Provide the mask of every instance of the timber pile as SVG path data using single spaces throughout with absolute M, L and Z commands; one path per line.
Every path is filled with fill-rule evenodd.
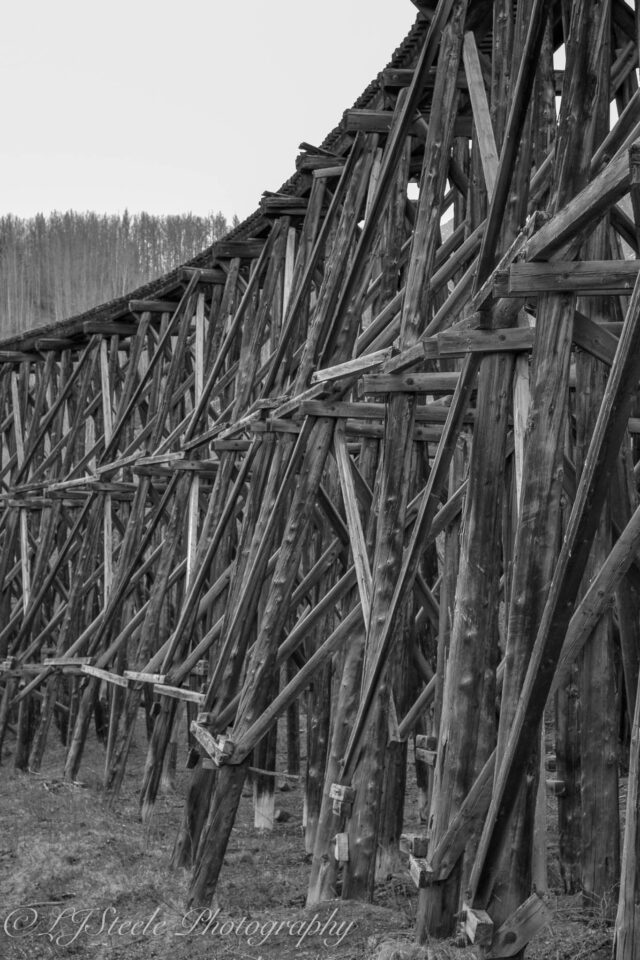
M 188 715 L 192 780 L 172 863 L 192 868 L 190 904 L 210 904 L 250 765 L 259 825 L 273 820 L 274 725 L 287 717 L 290 767 L 296 766 L 300 703 L 309 713 L 305 843 L 313 855 L 308 899 L 371 897 L 376 873 L 394 868 L 402 848 L 419 892 L 418 937 L 450 935 L 458 919 L 487 957 L 516 956 L 545 922 L 544 792 L 557 793 L 563 882 L 593 902 L 619 888 L 615 957 L 630 960 L 640 950 L 638 784 L 640 756 L 640 590 L 636 396 L 640 374 L 640 106 L 637 22 L 624 0 L 440 0 L 421 0 L 416 25 L 392 62 L 319 149 L 304 143 L 295 178 L 265 197 L 257 214 L 191 265 L 133 298 L 0 344 L 1 497 L 0 738 L 16 724 L 15 765 L 37 771 L 55 717 L 66 729 L 66 777 L 76 779 L 92 717 L 105 735 L 105 790 L 117 797 L 138 712 L 144 706 L 150 738 L 140 797 L 142 817 L 151 817 L 164 769 L 170 775 L 179 718 Z M 401 837 L 408 740 L 412 735 L 428 826 L 423 836 Z M 616 815 L 619 768 L 629 766 L 629 783 L 623 843 Z M 554 736 L 555 776 L 547 781 L 543 734 L 544 715 Z

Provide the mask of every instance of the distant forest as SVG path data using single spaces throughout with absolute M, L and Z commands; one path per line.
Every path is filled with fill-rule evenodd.
M 10 215 L 0 217 L 0 335 L 10 334 L 69 317 L 128 292 L 165 273 L 194 256 L 228 231 L 236 222 L 229 224 L 221 213 L 198 216 L 193 214 L 154 216 L 144 213 L 137 214 L 107 215 L 69 211 L 23 219 Z

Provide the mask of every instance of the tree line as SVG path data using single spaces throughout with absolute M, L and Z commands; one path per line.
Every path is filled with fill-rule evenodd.
M 0 335 L 11 334 L 69 317 L 129 292 L 185 262 L 226 233 L 237 221 L 230 225 L 221 213 L 156 216 L 145 213 L 135 214 L 102 215 L 97 213 L 68 211 L 24 219 L 10 214 L 0 217 Z

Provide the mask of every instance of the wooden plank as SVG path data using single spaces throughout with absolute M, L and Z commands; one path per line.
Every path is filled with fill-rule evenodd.
M 234 746 L 231 740 L 226 737 L 216 737 L 209 733 L 202 724 L 195 720 L 190 725 L 190 731 L 198 742 L 204 749 L 216 766 L 221 766 L 228 762 L 232 756 L 234 751 Z
M 640 150 L 632 148 L 630 151 L 630 177 L 629 192 L 632 206 L 635 231 L 636 246 L 640 249 Z M 635 261 L 636 265 L 640 265 L 640 261 Z
M 495 933 L 489 950 L 485 955 L 488 960 L 496 960 L 516 956 L 527 944 L 536 935 L 551 922 L 553 916 L 550 910 L 539 896 L 534 893 L 503 923 Z
M 192 581 L 195 567 L 198 536 L 198 527 L 200 480 L 196 469 L 192 475 L 189 493 L 189 499 L 187 519 L 187 586 Z M 195 318 L 195 347 L 193 360 L 194 366 L 194 408 L 198 405 L 201 398 L 204 384 L 204 341 L 205 305 L 204 294 L 200 293 L 197 300 Z
M 184 451 L 166 451 L 166 452 L 149 456 L 139 456 L 128 462 L 134 462 L 141 466 L 150 466 L 160 464 L 166 464 L 173 461 L 182 460 L 186 457 Z
M 37 351 L 60 351 L 66 349 L 72 348 L 79 345 L 77 341 L 71 338 L 57 337 L 39 337 L 34 342 L 34 346 Z
M 293 287 L 296 256 L 296 246 L 297 232 L 294 226 L 288 229 L 283 279 L 282 312 L 281 324 L 284 325 Z M 279 332 L 283 328 L 280 325 Z
M 464 65 L 474 121 L 475 134 L 477 139 L 488 198 L 490 203 L 494 193 L 499 163 L 493 128 L 475 36 L 472 32 L 467 32 L 464 37 L 463 52 Z
M 454 393 L 459 380 L 459 373 L 406 373 L 404 374 L 376 374 L 364 376 L 362 382 L 364 394 L 393 393 Z
M 386 414 L 386 405 L 382 403 L 368 402 L 353 402 L 341 401 L 331 402 L 314 400 L 302 402 L 298 411 L 301 416 L 324 416 L 338 418 L 352 418 L 360 420 L 383 420 Z M 440 403 L 427 403 L 416 406 L 415 420 L 421 423 L 445 423 L 448 415 L 448 406 Z M 474 423 L 473 411 L 468 411 L 463 422 L 468 423 Z
M 474 908 L 463 902 L 462 912 L 464 932 L 471 943 L 483 946 L 487 946 L 491 944 L 494 932 L 493 921 L 486 911 Z
M 434 881 L 444 880 L 450 875 L 472 837 L 476 836 L 478 828 L 482 823 L 490 804 L 495 764 L 495 750 L 483 767 L 458 810 L 450 822 L 444 835 L 431 851 L 431 863 Z
M 545 260 L 561 248 L 587 226 L 599 217 L 628 191 L 630 182 L 629 159 L 626 151 L 615 156 L 596 177 L 542 226 L 527 243 L 526 254 L 528 261 Z
M 42 362 L 43 358 L 37 353 L 32 353 L 25 351 L 2 349 L 4 350 L 0 350 L 0 362 L 5 363 L 20 363 L 24 361 L 35 362 Z
M 392 111 L 352 108 L 343 113 L 343 125 L 346 132 L 389 133 L 394 115 Z M 470 117 L 456 116 L 454 123 L 454 136 L 470 137 L 472 125 Z M 411 135 L 422 138 L 426 136 L 425 122 L 416 121 L 408 130 Z M 428 124 L 428 115 L 425 120 Z
M 313 174 L 312 175 L 314 179 L 333 178 L 338 178 L 342 175 L 344 167 L 340 164 L 339 166 L 319 167 L 313 170 Z
M 531 97 L 550 6 L 550 0 L 534 0 L 528 12 L 529 27 L 520 63 L 501 150 L 496 184 L 481 248 L 474 287 L 478 289 L 490 274 L 494 264 L 499 236 L 502 228 L 518 154 L 527 116 L 527 109 Z
M 302 153 L 297 156 L 296 161 L 296 170 L 299 172 L 312 172 L 323 169 L 343 169 L 345 161 L 343 157 L 329 156 L 324 153 L 312 154 L 314 153 Z
M 261 254 L 265 243 L 265 239 L 248 239 L 246 240 L 221 240 L 214 243 L 213 250 L 213 256 L 218 259 L 232 259 L 237 258 L 247 260 L 257 259 Z
M 266 217 L 277 218 L 284 216 L 289 216 L 304 217 L 307 212 L 308 202 L 306 198 L 284 195 L 269 195 L 261 197 L 259 208 L 261 213 Z
M 337 862 L 349 862 L 349 842 L 347 833 L 340 833 L 335 835 L 334 855 Z
M 572 338 L 575 345 L 610 366 L 613 362 L 618 344 L 618 338 L 602 325 L 576 310 L 574 316 Z
M 615 921 L 613 954 L 616 960 L 633 960 L 637 957 L 640 938 L 638 915 L 639 876 L 638 871 L 640 839 L 639 813 L 640 809 L 640 690 L 637 690 L 631 728 L 631 739 L 629 755 L 629 769 L 628 790 L 625 811 L 624 841 L 622 851 L 619 898 Z
M 125 467 L 131 466 L 138 461 L 140 456 L 139 453 L 135 453 L 129 456 L 124 457 L 106 464 L 96 465 L 95 474 L 99 477 L 105 474 L 114 473 Z
M 28 610 L 31 598 L 32 577 L 31 564 L 31 555 L 28 531 L 28 511 L 24 508 L 20 508 L 19 513 L 21 584 L 22 605 L 25 616 Z M 22 407 L 19 388 L 19 376 L 17 370 L 12 370 L 10 377 L 10 387 L 13 417 L 13 430 L 18 471 L 22 468 L 25 458 L 24 427 Z
M 156 684 L 163 684 L 166 678 L 164 674 L 154 673 L 148 673 L 143 671 L 129 670 L 125 670 L 123 675 L 128 679 L 137 682 Z
M 195 278 L 195 283 L 204 283 L 213 285 L 220 284 L 222 285 L 226 283 L 227 274 L 222 268 L 199 268 L 185 266 L 180 268 L 180 274 L 185 281 L 189 282 Z
M 390 67 L 383 70 L 379 75 L 382 86 L 387 89 L 392 90 L 400 89 L 409 85 L 413 79 L 414 73 L 413 68 L 400 68 Z M 459 71 L 456 82 L 459 89 L 463 90 L 467 90 L 467 77 L 464 71 Z M 432 89 L 434 84 L 436 70 L 433 67 L 429 72 L 428 78 L 426 82 L 425 89 Z
M 137 323 L 118 322 L 113 320 L 104 320 L 96 319 L 82 322 L 82 330 L 85 335 L 117 336 L 124 337 L 136 336 L 137 331 Z
M 104 496 L 103 523 L 103 563 L 104 567 L 103 588 L 103 599 L 105 606 L 108 602 L 113 583 L 113 534 L 112 501 L 110 493 Z M 104 441 L 106 446 L 109 442 L 113 432 L 113 419 L 110 377 L 106 338 L 100 341 L 99 358 Z
M 372 579 L 365 539 L 360 516 L 351 465 L 351 460 L 347 451 L 343 425 L 337 425 L 334 434 L 334 449 L 340 484 L 347 517 L 347 524 L 364 620 L 368 624 L 370 614 Z
M 61 657 L 48 657 L 43 660 L 43 666 L 62 667 L 79 667 L 85 664 L 90 664 L 94 658 L 92 657 L 77 657 L 67 658 L 63 656 Z
M 400 847 L 401 851 L 405 846 L 405 851 L 418 858 L 426 858 L 429 846 L 429 834 L 402 834 L 400 840 Z
M 348 785 L 339 783 L 332 783 L 329 790 L 329 798 L 332 800 L 337 800 L 342 802 L 353 803 L 355 796 L 355 792 L 354 788 Z
M 333 367 L 315 371 L 310 378 L 310 384 L 314 384 L 326 382 L 337 379 L 363 373 L 380 365 L 392 355 L 392 348 L 389 347 L 354 359 L 334 366 Z
M 183 701 L 197 704 L 198 706 L 202 706 L 205 698 L 204 694 L 185 688 L 173 686 L 162 683 L 155 683 L 153 687 L 154 693 Z
M 239 440 L 230 439 L 226 440 L 213 440 L 210 447 L 215 451 L 226 451 L 245 452 L 249 450 L 252 444 L 251 440 Z
M 176 309 L 178 305 L 178 301 L 160 300 L 138 300 L 134 299 L 129 301 L 128 308 L 132 313 L 173 313 Z
M 283 418 L 267 418 L 266 420 L 256 421 L 250 424 L 250 430 L 254 433 L 258 434 L 273 433 L 281 433 L 296 434 L 300 432 L 301 428 L 300 424 Z
M 523 352 L 530 351 L 533 345 L 534 333 L 532 329 L 519 327 L 494 330 L 448 330 L 438 334 L 433 338 L 423 341 L 426 350 L 429 343 L 434 341 L 437 345 L 438 355 L 444 357 L 450 357 L 463 356 L 468 353 Z
M 129 681 L 127 677 L 112 673 L 104 669 L 87 664 L 82 664 L 81 669 L 82 673 L 105 681 L 112 684 L 125 688 L 129 686 Z
M 619 295 L 630 295 L 640 268 L 640 261 L 630 260 L 610 260 L 572 261 L 557 260 L 550 262 L 513 263 L 508 270 L 497 275 L 493 285 L 495 295 L 501 297 L 514 297 L 535 296 L 543 293 L 564 292 L 578 292 L 584 296 Z
M 424 889 L 431 883 L 432 877 L 432 871 L 429 863 L 426 858 L 416 857 L 410 854 L 409 857 L 409 870 L 411 878 L 415 886 L 419 889 Z

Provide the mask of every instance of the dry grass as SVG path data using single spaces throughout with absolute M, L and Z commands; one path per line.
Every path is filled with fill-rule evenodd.
M 40 775 L 15 773 L 7 756 L 0 779 L 0 960 L 47 960 L 60 957 L 99 960 L 303 960 L 471 960 L 479 955 L 474 948 L 432 941 L 421 947 L 412 942 L 418 896 L 405 868 L 378 884 L 375 905 L 337 900 L 309 910 L 304 907 L 309 864 L 302 837 L 300 787 L 277 793 L 277 805 L 291 815 L 266 833 L 254 829 L 250 794 L 243 797 L 218 889 L 219 913 L 196 924 L 194 914 L 185 916 L 186 873 L 169 871 L 168 862 L 181 816 L 187 773 L 178 769 L 175 793 L 159 797 L 152 823 L 145 827 L 139 822 L 137 797 L 145 748 L 141 729 L 119 800 L 110 809 L 101 794 L 102 746 L 91 740 L 81 772 L 82 784 L 65 784 L 60 777 L 63 760 L 61 748 L 50 750 Z M 555 920 L 530 946 L 526 955 L 533 960 L 604 960 L 610 956 L 611 930 L 607 920 L 610 903 L 596 904 L 586 911 L 578 899 L 563 897 L 551 902 Z M 417 802 L 410 790 L 407 807 L 407 830 L 420 830 Z M 328 923 L 324 936 L 313 931 Z M 21 928 L 14 910 L 22 909 Z M 24 927 L 38 914 L 37 924 Z M 245 929 L 236 927 L 244 917 Z

